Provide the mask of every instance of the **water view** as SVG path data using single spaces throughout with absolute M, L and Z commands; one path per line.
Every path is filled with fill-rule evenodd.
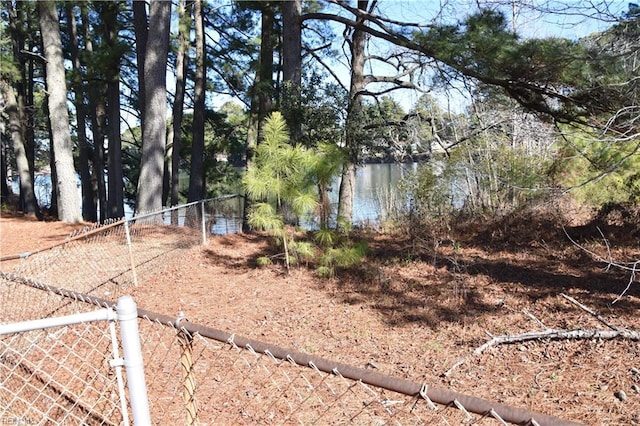
M 385 164 L 369 164 L 357 169 L 354 202 L 353 222 L 355 226 L 366 224 L 377 224 L 386 217 L 396 203 L 404 202 L 405 196 L 398 190 L 398 182 L 409 173 L 417 169 L 418 163 L 399 164 L 394 162 Z M 339 187 L 339 182 L 336 182 L 332 194 L 332 201 L 337 206 Z
M 404 194 L 401 194 L 398 188 L 398 182 L 410 172 L 416 170 L 418 163 L 401 164 L 395 163 L 387 163 L 383 164 L 367 164 L 357 169 L 354 199 L 353 226 L 376 225 L 386 217 L 395 203 L 404 201 Z M 238 232 L 241 228 L 242 200 L 238 198 L 224 201 L 220 203 L 218 210 L 214 215 L 215 220 L 210 221 L 211 225 L 210 229 L 212 234 L 224 234 Z M 340 180 L 336 179 L 330 189 L 330 197 L 335 215 L 337 210 Z M 307 229 L 318 229 L 317 219 L 313 217 L 302 219 L 302 226 Z
M 395 163 L 387 163 L 383 164 L 367 164 L 357 169 L 354 199 L 353 226 L 376 225 L 387 216 L 394 204 L 404 199 L 398 188 L 398 182 L 410 172 L 416 170 L 418 163 L 399 164 Z M 243 203 L 241 197 L 236 197 L 223 200 L 216 204 L 216 209 L 210 213 L 209 227 L 212 234 L 225 234 L 239 232 L 241 228 Z M 49 175 L 37 176 L 35 183 L 36 195 L 41 206 L 50 204 L 51 184 Z M 337 209 L 340 182 L 337 178 L 330 189 L 330 197 L 335 213 Z M 302 225 L 308 229 L 318 228 L 315 218 L 307 218 Z M 125 216 L 129 217 L 133 216 L 133 210 L 127 205 L 125 211 Z M 17 179 L 13 181 L 13 192 L 19 191 Z

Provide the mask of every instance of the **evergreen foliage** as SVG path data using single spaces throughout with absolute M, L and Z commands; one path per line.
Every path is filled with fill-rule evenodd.
M 568 137 L 555 165 L 553 170 L 556 178 L 563 186 L 572 188 L 572 192 L 580 203 L 597 207 L 612 203 L 622 203 L 626 202 L 637 203 L 640 198 L 640 157 L 637 153 L 638 147 L 637 141 L 613 144 L 591 138 L 586 134 L 575 133 L 573 137 Z
M 203 1 L 206 30 L 207 105 L 194 107 L 206 119 L 203 177 L 206 198 L 237 191 L 239 178 L 232 166 L 244 165 L 253 154 L 253 144 L 248 148 L 250 116 L 255 115 L 252 95 L 261 94 L 270 105 L 255 117 L 277 107 L 294 127 L 296 145 L 291 145 L 284 122 L 274 114 L 260 136 L 263 140 L 255 149 L 257 163 L 245 176 L 249 196 L 259 203 L 251 213 L 256 229 L 283 230 L 313 214 L 320 218 L 315 240 L 323 249 L 341 247 L 343 235 L 329 229 L 333 213 L 327 189 L 343 169 L 354 175 L 356 163 L 371 161 L 440 160 L 405 181 L 410 211 L 424 217 L 448 214 L 463 206 L 470 213 L 494 213 L 516 207 L 551 189 L 574 188 L 580 199 L 591 202 L 636 201 L 640 198 L 638 163 L 640 12 L 635 2 L 605 29 L 581 39 L 520 37 L 500 9 L 473 9 L 468 17 L 452 25 L 444 16 L 425 26 L 389 22 L 385 27 L 365 26 L 376 21 L 342 2 L 304 1 L 303 9 L 302 87 L 291 87 L 281 80 L 284 53 L 277 40 L 284 36 L 280 4 L 272 2 L 229 2 L 214 5 Z M 69 4 L 60 20 L 65 61 L 71 60 L 71 40 L 77 41 L 78 65 L 64 75 L 83 89 L 68 95 L 75 160 L 88 171 L 82 178 L 94 203 L 102 207 L 112 202 L 103 185 L 111 180 L 112 168 L 124 170 L 125 200 L 134 205 L 142 162 L 140 128 L 135 128 L 138 113 L 144 109 L 137 79 L 146 52 L 134 36 L 133 2 L 83 2 Z M 31 175 L 50 165 L 50 154 L 41 37 L 37 27 L 37 2 L 8 2 L 0 15 L 0 76 L 12 86 L 20 102 Z M 427 74 L 446 87 L 462 88 L 456 82 L 465 82 L 470 108 L 453 115 L 433 95 L 423 95 L 407 113 L 394 98 L 384 96 L 397 86 L 435 82 L 417 81 Z M 328 62 L 343 54 L 363 57 L 366 63 L 359 86 L 351 90 L 331 78 L 337 77 Z M 192 148 L 191 113 L 181 119 L 180 176 L 183 183 L 193 170 Z M 338 52 L 332 21 L 346 24 L 346 39 L 358 31 L 367 42 L 358 54 L 347 48 Z M 131 120 L 132 128 L 124 136 L 122 165 L 110 158 L 114 124 Z M 262 52 L 261 14 L 270 14 L 272 21 L 270 50 Z M 195 72 L 193 60 L 186 73 L 186 110 L 194 109 L 193 85 Z M 544 116 L 573 126 L 558 125 L 554 130 L 563 133 L 564 141 L 549 136 L 549 126 L 538 120 Z M 376 75 L 378 62 L 395 67 L 399 79 Z M 309 247 L 281 238 L 302 259 L 309 254 Z M 209 105 L 213 94 L 226 94 L 234 99 L 221 107 Z M 121 84 L 119 103 L 107 97 L 110 82 Z M 15 156 L 5 144 L 7 163 L 4 173 L 15 170 Z M 193 32 L 190 11 L 179 24 L 186 35 Z M 163 173 L 159 163 L 152 170 L 154 184 Z M 270 59 L 274 69 L 265 70 L 261 59 Z M 327 256 L 327 264 L 339 265 L 336 255 Z M 397 45 L 386 52 L 381 40 Z M 160 103 L 167 99 L 165 87 L 161 87 Z M 540 113 L 537 117 L 523 111 L 522 107 Z M 342 230 L 349 230 L 352 223 L 339 223 Z M 87 149 L 82 158 L 78 146 Z
M 564 38 L 522 39 L 508 28 L 506 18 L 501 12 L 486 9 L 468 17 L 462 24 L 437 26 L 424 33 L 415 34 L 416 41 L 455 72 L 503 88 L 508 95 L 525 107 L 564 122 L 583 122 L 595 115 L 614 112 L 626 104 L 623 89 L 618 87 L 622 75 L 618 72 L 621 62 L 620 57 L 603 50 L 596 50 L 581 42 Z
M 275 112 L 266 118 L 262 129 L 261 142 L 256 149 L 254 161 L 243 178 L 246 191 L 256 202 L 252 203 L 248 216 L 248 222 L 254 229 L 265 230 L 283 247 L 286 267 L 312 260 L 320 253 L 319 266 L 333 272 L 334 268 L 354 264 L 362 258 L 364 250 L 361 246 L 351 244 L 326 227 L 326 220 L 322 222 L 322 227 L 315 235 L 319 246 L 297 238 L 298 232 L 286 223 L 297 223 L 303 218 L 313 212 L 320 211 L 322 217 L 323 208 L 319 194 L 326 193 L 326 189 L 341 166 L 344 154 L 333 145 L 323 144 L 316 149 L 309 149 L 299 145 L 291 145 L 285 119 L 281 113 Z M 268 260 L 262 259 L 259 263 L 264 264 Z M 333 247 L 340 242 L 340 248 Z
M 7 36 L 7 32 L 3 30 L 0 34 L 0 78 L 10 83 L 12 83 L 20 79 L 20 72 L 11 53 L 11 40 Z
M 310 152 L 302 147 L 289 145 L 289 135 L 285 119 L 278 111 L 266 118 L 262 128 L 261 143 L 257 146 L 254 159 L 243 180 L 247 195 L 257 202 L 252 203 L 248 216 L 248 223 L 255 228 L 269 231 L 283 245 L 286 265 L 289 268 L 295 246 L 293 233 L 285 225 L 285 210 L 289 208 L 297 220 L 306 212 L 314 210 L 317 205 L 317 198 L 313 192 L 313 182 L 310 177 Z

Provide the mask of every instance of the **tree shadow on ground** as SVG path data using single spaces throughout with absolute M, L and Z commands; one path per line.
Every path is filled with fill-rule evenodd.
M 637 249 L 640 242 L 640 206 L 613 203 L 605 205 L 591 217 L 577 225 L 571 223 L 570 219 L 563 216 L 557 211 L 526 209 L 499 217 L 464 221 L 455 224 L 451 232 L 453 238 L 463 244 L 481 248 L 486 251 L 506 251 L 515 252 L 522 249 L 529 249 L 534 245 L 543 246 L 559 251 L 585 243 L 597 242 L 604 245 L 608 244 L 613 247 Z
M 258 259 L 262 257 L 269 258 L 273 258 L 279 256 L 280 250 L 271 243 L 271 239 L 263 234 L 255 233 L 253 234 L 231 234 L 212 237 L 212 242 L 205 250 L 205 256 L 211 264 L 232 269 L 237 269 L 245 271 L 259 267 L 258 263 Z
M 600 308 L 610 308 L 620 294 L 628 296 L 616 302 L 616 310 L 628 312 L 639 308 L 640 287 L 637 282 L 628 285 L 633 280 L 631 271 L 625 270 L 614 264 L 638 260 L 640 243 L 640 208 L 623 204 L 605 205 L 593 218 L 581 225 L 569 226 L 552 215 L 516 215 L 499 218 L 482 225 L 472 224 L 457 230 L 457 239 L 465 246 L 483 254 L 482 258 L 463 257 L 460 262 L 465 265 L 465 272 L 470 275 L 486 275 L 496 283 L 521 285 L 530 301 L 556 296 L 562 292 L 576 291 L 589 295 L 590 302 Z
M 353 240 L 362 237 L 368 242 L 370 250 L 363 264 L 337 271 L 334 280 L 322 280 L 315 275 L 314 265 L 294 267 L 302 271 L 302 285 L 310 285 L 323 290 L 342 303 L 367 306 L 378 311 L 383 319 L 390 325 L 419 324 L 434 328 L 443 323 L 471 323 L 503 315 L 505 299 L 525 306 L 533 304 L 560 300 L 560 293 L 578 294 L 591 308 L 605 312 L 612 308 L 612 303 L 628 284 L 629 276 L 623 271 L 606 271 L 603 263 L 596 261 L 575 246 L 556 228 L 547 223 L 539 224 L 529 223 L 530 234 L 526 235 L 521 232 L 518 238 L 506 234 L 498 237 L 495 232 L 489 237 L 485 230 L 492 227 L 486 224 L 473 233 L 466 227 L 462 233 L 433 241 L 422 240 L 419 244 L 410 236 L 368 234 L 354 235 Z M 284 276 L 288 273 L 278 258 L 282 251 L 264 234 L 216 236 L 215 243 L 206 249 L 206 257 L 211 264 L 243 271 L 259 267 L 257 259 L 261 257 L 273 258 L 275 262 L 267 267 L 277 275 Z M 625 298 L 614 305 L 616 314 L 630 315 L 640 309 L 640 286 L 632 285 Z M 546 228 L 549 242 L 541 239 L 537 232 Z
M 562 273 L 549 270 L 549 263 L 530 261 L 528 266 L 524 266 L 513 262 L 484 260 L 470 263 L 465 269 L 467 275 L 483 275 L 488 277 L 495 283 L 511 286 L 516 286 L 513 291 L 518 291 L 524 295 L 533 302 L 543 299 L 552 298 L 561 293 L 568 293 L 575 291 L 588 294 L 592 305 L 595 301 L 600 308 L 608 308 L 619 295 L 623 293 L 627 296 L 624 301 L 618 303 L 617 308 L 627 312 L 640 309 L 640 286 L 634 285 L 626 289 L 630 277 L 615 271 L 606 271 L 602 264 L 594 263 L 582 266 L 581 275 Z
M 383 319 L 390 325 L 400 325 L 408 323 L 418 323 L 435 329 L 441 322 L 449 322 L 453 323 L 472 321 L 479 316 L 493 314 L 500 310 L 500 305 L 488 302 L 484 299 L 480 289 L 467 285 L 454 279 L 449 281 L 450 276 L 435 276 L 428 280 L 385 277 L 382 282 L 376 279 L 368 279 L 366 273 L 357 273 L 351 272 L 340 276 L 337 296 L 342 302 L 350 304 L 363 304 L 379 311 Z
M 591 308 L 604 312 L 615 310 L 616 315 L 635 315 L 640 307 L 640 285 L 633 283 L 627 288 L 631 279 L 630 272 L 614 268 L 608 268 L 606 263 L 595 259 L 575 244 L 581 242 L 592 244 L 599 243 L 606 254 L 607 244 L 621 248 L 617 255 L 637 254 L 639 229 L 635 224 L 606 222 L 599 218 L 587 225 L 565 228 L 545 218 L 524 220 L 515 226 L 509 217 L 506 222 L 475 224 L 475 230 L 467 226 L 444 238 L 427 237 L 416 242 L 416 236 L 401 238 L 397 235 L 374 237 L 366 265 L 358 270 L 341 271 L 342 300 L 350 304 L 357 300 L 377 309 L 390 324 L 420 322 L 435 328 L 440 322 L 467 322 L 498 314 L 505 299 L 517 297 L 524 305 L 560 299 L 560 293 L 579 294 Z M 616 300 L 623 292 L 626 297 Z M 603 242 L 602 234 L 608 241 Z

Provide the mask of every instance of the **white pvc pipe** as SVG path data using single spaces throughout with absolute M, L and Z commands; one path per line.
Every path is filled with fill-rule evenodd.
M 48 318 L 0 325 L 0 335 L 10 334 L 36 330 L 77 324 L 94 321 L 116 320 L 117 318 L 112 309 L 106 308 L 90 312 L 73 314 L 66 316 Z
M 120 357 L 116 329 L 114 321 L 110 321 L 109 326 L 112 343 L 112 351 L 114 356 L 114 360 L 118 360 L 118 362 L 113 362 L 113 366 L 115 370 L 120 398 L 121 409 L 123 418 L 123 426 L 130 426 L 129 415 L 127 407 L 127 402 L 124 382 L 122 373 L 123 361 Z
M 123 296 L 118 299 L 116 308 L 120 328 L 124 358 L 123 362 L 126 369 L 127 381 L 133 420 L 135 426 L 144 426 L 151 425 L 150 415 L 144 371 L 142 354 L 138 328 L 137 307 L 131 296 Z
M 200 203 L 201 211 L 201 218 L 202 238 L 202 244 L 206 246 L 207 238 L 207 234 L 208 230 L 206 228 L 206 221 L 205 212 L 204 201 Z

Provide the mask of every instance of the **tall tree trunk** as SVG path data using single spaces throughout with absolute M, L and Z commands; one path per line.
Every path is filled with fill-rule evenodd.
M 166 112 L 167 108 L 166 69 L 169 45 L 169 39 L 171 12 L 171 1 L 152 1 L 150 5 L 149 37 L 144 60 L 144 91 L 145 103 L 143 119 L 143 144 L 141 160 L 140 176 L 138 181 L 136 211 L 156 211 L 162 208 L 162 193 L 164 162 L 164 154 L 166 143 Z
M 341 179 L 339 190 L 339 197 L 337 219 L 337 227 L 341 230 L 347 230 L 352 226 L 353 220 L 353 211 L 356 169 L 357 167 L 353 161 L 349 160 L 344 164 Z
M 106 106 L 104 100 L 104 96 L 103 85 L 96 82 L 94 87 L 90 88 L 90 102 L 93 140 L 94 144 L 93 149 L 93 177 L 95 178 L 99 208 L 100 220 L 103 221 L 107 218 L 107 200 L 105 180 L 105 162 L 104 143 L 106 131 Z
M 107 206 L 107 217 L 112 218 L 120 218 L 124 216 L 124 196 L 122 160 L 120 117 L 120 87 L 118 78 L 108 82 L 107 86 L 108 124 L 108 150 L 107 167 L 108 171 Z
M 97 209 L 95 196 L 91 179 L 90 162 L 90 146 L 87 139 L 86 126 L 86 113 L 85 96 L 81 72 L 81 65 L 78 42 L 79 37 L 73 6 L 69 3 L 65 3 L 67 19 L 67 29 L 69 37 L 69 47 L 74 74 L 72 82 L 72 88 L 74 95 L 74 103 L 76 111 L 77 133 L 79 153 L 79 157 L 78 166 L 81 180 L 82 202 L 82 216 L 85 221 L 93 222 L 97 222 Z M 86 7 L 82 5 L 79 7 Z
M 0 141 L 0 204 L 8 203 L 9 196 L 13 194 L 12 188 L 8 184 L 9 173 L 8 172 L 7 151 L 7 147 L 5 144 L 3 137 Z M 1 127 L 0 131 L 2 131 Z
M 49 135 L 50 147 L 50 156 L 49 160 L 50 174 L 50 181 L 52 185 L 51 197 L 50 202 L 49 209 L 49 213 L 53 216 L 59 219 L 58 214 L 58 192 L 56 188 L 57 176 L 55 160 L 55 151 L 53 145 L 53 135 L 50 120 L 47 120 L 47 131 Z M 48 112 L 48 102 L 45 101 L 45 108 Z
M 65 222 L 81 222 L 80 202 L 76 185 L 76 177 L 73 160 L 73 146 L 69 127 L 69 114 L 67 108 L 67 94 L 63 53 L 56 7 L 54 1 L 40 1 L 38 5 L 40 18 L 40 24 L 46 61 L 46 76 L 48 96 L 49 116 L 51 124 L 57 179 L 55 184 L 58 198 L 58 218 Z
M 17 99 L 13 90 L 7 82 L 0 79 L 0 91 L 4 99 L 5 105 L 5 111 L 9 117 L 9 128 L 18 171 L 20 190 L 24 203 L 22 207 L 23 214 L 35 216 L 38 211 L 38 206 L 30 173 L 23 136 L 24 132 L 19 112 Z
M 35 140 L 33 128 L 33 114 L 34 114 L 32 89 L 34 82 L 33 78 L 34 60 L 30 57 L 26 59 L 21 50 L 32 51 L 30 46 L 25 46 L 25 33 L 29 31 L 30 22 L 29 17 L 30 11 L 33 6 L 27 2 L 14 3 L 10 1 L 5 1 L 6 10 L 9 20 L 9 32 L 11 39 L 14 60 L 20 72 L 20 77 L 15 84 L 17 94 L 13 93 L 13 89 L 9 88 L 15 100 L 18 115 L 15 129 L 20 131 L 20 143 L 24 158 L 24 171 L 18 170 L 20 181 L 20 208 L 27 214 L 40 215 L 39 205 L 36 200 L 33 186 L 35 171 Z M 24 173 L 28 174 L 29 178 L 24 180 Z M 14 123 L 9 125 L 14 128 Z M 14 137 L 12 133 L 12 141 Z
M 259 102 L 258 100 L 257 91 L 254 90 L 252 95 L 247 127 L 246 145 L 246 159 L 245 170 L 249 170 L 252 166 L 254 156 L 258 141 L 259 129 L 258 106 Z M 251 228 L 248 222 L 248 214 L 253 202 L 245 191 L 244 200 L 242 222 L 242 231 L 245 233 L 251 232 Z M 254 81 L 254 88 L 258 81 Z M 258 75 L 255 79 L 259 79 Z
M 258 72 L 260 76 L 258 84 L 259 116 L 259 127 L 260 129 L 266 116 L 271 112 L 274 90 L 274 85 L 273 78 L 275 38 L 274 30 L 275 16 L 275 5 L 270 2 L 264 2 L 262 7 L 261 28 L 261 48 L 259 68 Z
M 362 30 L 354 28 L 350 46 L 351 54 L 351 79 L 346 126 L 346 147 L 348 157 L 343 169 L 339 193 L 338 214 L 337 224 L 339 229 L 348 229 L 353 224 L 353 204 L 356 169 L 360 150 L 359 141 L 357 136 L 359 119 L 362 114 L 362 91 L 365 87 L 366 83 L 364 75 L 366 33 Z M 368 0 L 358 0 L 358 9 L 367 10 Z M 364 23 L 364 19 L 357 18 L 358 23 Z
M 165 155 L 163 161 L 163 172 L 162 193 L 161 198 L 162 206 L 167 206 L 167 203 L 169 195 L 171 182 L 171 162 L 172 148 L 170 142 L 173 138 L 173 133 L 172 126 L 168 126 L 167 131 L 167 143 Z
M 180 22 L 178 34 L 178 49 L 176 59 L 176 90 L 173 107 L 172 122 L 172 141 L 171 146 L 170 199 L 170 205 L 175 207 L 179 202 L 179 175 L 180 159 L 181 137 L 182 135 L 181 128 L 183 117 L 186 82 L 186 76 L 188 68 L 188 58 L 187 51 L 189 47 L 189 34 L 191 26 L 190 9 L 186 7 L 186 0 L 180 0 L 179 7 Z M 177 224 L 177 214 L 176 217 L 172 217 L 172 221 Z
M 146 11 L 146 1 L 133 1 L 133 7 L 134 29 L 136 41 L 136 56 L 137 64 L 138 86 L 138 109 L 140 113 L 141 128 L 144 128 L 145 107 L 146 103 L 145 94 L 145 80 L 144 76 L 145 58 L 148 40 L 148 19 Z
M 301 94 L 302 46 L 302 22 L 301 18 L 302 10 L 302 0 L 282 1 L 283 37 L 282 49 L 283 61 L 283 106 L 292 141 L 296 142 L 300 140 L 302 136 L 302 127 L 300 98 Z
M 35 108 L 34 95 L 36 82 L 34 77 L 35 75 L 35 58 L 30 55 L 25 59 L 23 54 L 16 52 L 20 58 L 18 62 L 21 64 L 22 74 L 22 78 L 21 82 L 18 86 L 18 102 L 25 130 L 24 134 L 26 154 L 29 166 L 29 172 L 31 176 L 31 181 L 34 182 L 35 174 L 35 153 L 36 149 L 35 130 Z M 32 16 L 36 9 L 28 2 L 16 2 L 20 15 L 19 21 L 23 24 L 23 31 L 26 31 L 28 41 L 26 46 L 24 46 L 24 39 L 21 40 L 21 48 L 31 52 L 38 46 L 35 38 L 29 35 L 37 29 L 30 27 L 33 21 Z
M 205 145 L 204 141 L 205 119 L 205 97 L 206 81 L 205 66 L 204 19 L 202 12 L 202 0 L 194 0 L 194 7 L 195 39 L 196 54 L 195 61 L 196 71 L 194 85 L 194 110 L 192 134 L 193 136 L 191 156 L 191 164 L 188 197 L 189 202 L 200 200 L 204 198 L 205 192 L 205 180 L 204 159 Z
M 26 153 L 29 165 L 29 172 L 31 176 L 31 181 L 35 183 L 35 154 L 36 150 L 35 119 L 36 112 L 34 95 L 36 83 L 35 74 L 35 60 L 31 57 L 27 62 L 27 81 L 26 79 L 24 98 L 19 99 L 19 104 L 22 104 L 21 112 L 24 118 L 23 119 L 26 124 L 25 129 L 25 139 Z M 30 41 L 28 48 L 32 52 L 36 42 Z
M 104 94 L 105 88 L 102 80 L 94 65 L 90 64 L 87 68 L 87 76 L 89 84 L 88 94 L 89 112 L 91 120 L 91 124 L 93 143 L 92 162 L 93 160 L 92 187 L 95 194 L 97 194 L 97 201 L 99 205 L 99 212 L 100 220 L 103 221 L 107 218 L 107 199 L 105 182 L 104 141 L 106 130 L 106 108 L 104 98 Z M 94 55 L 93 41 L 88 26 L 84 25 L 84 30 L 85 50 L 88 56 L 93 57 Z M 89 22 L 87 7 L 83 7 L 81 10 L 82 22 Z
M 270 2 L 263 2 L 261 5 L 261 45 L 259 65 L 251 92 L 252 97 L 251 102 L 251 110 L 249 114 L 249 121 L 247 134 L 246 151 L 246 168 L 249 169 L 253 160 L 254 152 L 259 140 L 260 129 L 264 119 L 271 109 L 273 89 L 273 61 L 274 39 L 273 29 L 274 25 L 274 5 Z M 252 202 L 245 194 L 245 202 L 243 212 L 243 232 L 249 232 L 250 228 L 247 221 L 248 219 L 247 214 L 251 206 Z
M 107 208 L 107 218 L 120 218 L 124 216 L 124 196 L 121 143 L 120 112 L 120 55 L 114 55 L 118 36 L 118 22 L 119 2 L 106 2 L 104 6 L 103 22 L 105 39 L 110 50 L 109 61 L 106 75 L 107 79 L 107 87 L 108 155 L 107 165 L 108 169 Z

